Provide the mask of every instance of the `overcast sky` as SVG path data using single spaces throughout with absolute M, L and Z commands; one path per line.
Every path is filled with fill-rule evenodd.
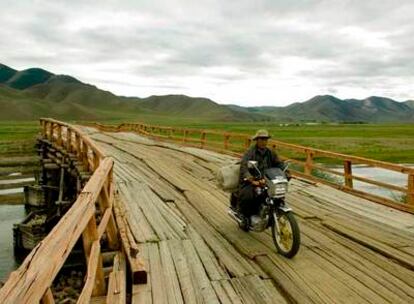
M 58 1 L 0 1 L 0 62 L 17 69 L 41 67 L 57 74 L 68 74 L 119 95 L 146 97 L 150 95 L 175 94 L 209 97 L 217 102 L 244 105 L 283 105 L 306 100 L 318 94 L 331 94 L 341 98 L 362 98 L 373 95 L 385 96 L 401 101 L 414 98 L 414 1 L 385 0 L 297 1 L 292 0 L 242 1 L 151 0 L 147 1 L 82 1 L 78 0 Z

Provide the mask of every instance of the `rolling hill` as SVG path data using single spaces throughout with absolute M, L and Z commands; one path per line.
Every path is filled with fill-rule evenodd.
M 327 95 L 316 96 L 309 100 L 301 103 L 295 103 L 285 107 L 264 106 L 260 107 L 243 107 L 235 105 L 223 105 L 206 98 L 191 97 L 183 95 L 174 95 L 152 96 L 145 98 L 118 96 L 89 84 L 84 83 L 69 75 L 56 75 L 48 71 L 38 68 L 32 68 L 22 71 L 18 71 L 5 65 L 0 64 L 0 120 L 20 120 L 37 119 L 42 116 L 51 116 L 59 119 L 82 120 L 130 119 L 138 120 L 144 116 L 195 119 L 210 121 L 304 121 L 347 122 L 414 122 L 414 101 L 399 102 L 386 98 L 373 96 L 362 100 L 352 99 L 341 100 L 333 96 Z
M 413 109 L 414 109 L 414 100 L 409 100 L 403 103 L 407 104 L 406 105 Z
M 267 113 L 280 120 L 286 119 L 296 121 L 314 121 L 337 122 L 375 122 L 379 123 L 384 122 L 414 122 L 414 110 L 404 103 L 395 101 L 388 98 L 372 96 L 362 100 L 352 99 L 347 99 L 343 100 L 329 95 L 320 95 L 302 103 L 295 103 L 283 108 L 276 108 L 272 110 L 267 110 Z

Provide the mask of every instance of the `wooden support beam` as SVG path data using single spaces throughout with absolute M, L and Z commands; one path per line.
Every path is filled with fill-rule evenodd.
M 86 279 L 86 282 L 77 303 L 84 304 L 89 303 L 92 295 L 96 296 L 105 294 L 105 284 L 104 279 L 103 268 L 101 275 L 99 272 L 99 268 L 102 263 L 102 259 L 100 253 L 100 246 L 99 239 L 93 242 L 90 253 L 90 257 L 88 263 Z
M 50 170 L 57 170 L 61 167 L 60 166 L 54 163 L 47 163 L 43 165 L 45 169 Z
M 98 239 L 102 239 L 101 238 L 106 229 L 110 218 L 111 218 L 112 212 L 112 208 L 107 208 L 104 213 L 102 217 L 97 230 L 98 238 Z
M 95 216 L 93 216 L 89 221 L 82 234 L 82 238 L 85 257 L 88 262 L 92 245 L 95 240 L 98 240 L 98 234 Z
M 118 252 L 119 251 L 108 251 L 106 252 L 102 252 L 101 255 L 103 260 L 103 264 L 109 265 L 107 264 L 113 265 L 113 261 L 115 256 Z
M 48 288 L 42 298 L 40 302 L 42 304 L 53 304 L 55 303 L 52 291 L 51 292 L 51 288 Z
M 103 187 L 98 201 L 101 209 L 104 214 L 107 209 L 113 210 L 112 208 L 113 204 L 114 194 L 114 185 L 112 179 L 113 174 L 114 173 L 110 172 L 107 181 Z M 120 247 L 118 238 L 118 234 L 115 219 L 113 213 L 114 212 L 110 212 L 108 216 L 108 223 L 105 229 L 107 233 L 108 243 L 108 247 L 113 250 L 117 249 Z

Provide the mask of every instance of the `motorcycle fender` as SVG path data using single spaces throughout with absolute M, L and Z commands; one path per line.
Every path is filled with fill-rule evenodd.
M 285 206 L 279 206 L 278 209 L 283 211 L 286 212 L 292 211 L 293 210 L 289 207 Z

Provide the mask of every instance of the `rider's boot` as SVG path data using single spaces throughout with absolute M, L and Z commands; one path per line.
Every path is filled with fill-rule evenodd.
M 249 230 L 249 217 L 245 216 L 244 214 L 239 211 L 239 215 L 241 220 L 240 227 L 243 231 L 248 232 Z

